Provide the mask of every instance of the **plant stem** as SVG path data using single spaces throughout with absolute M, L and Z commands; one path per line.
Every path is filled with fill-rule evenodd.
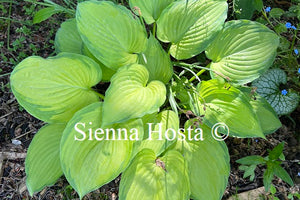
M 157 27 L 156 22 L 154 22 L 153 27 L 153 33 L 152 33 L 155 38 L 156 35 L 156 25 Z
M 12 73 L 8 73 L 4 74 L 0 74 L 0 77 L 3 77 L 11 74 Z
M 9 45 L 10 47 L 10 32 L 11 22 L 12 21 L 8 20 L 7 35 L 7 49 L 10 49 Z M 8 19 L 9 18 L 10 20 L 11 16 L 12 4 L 12 2 L 10 2 L 9 13 Z
M 201 70 L 196 74 L 197 76 L 198 77 L 207 70 L 203 69 Z M 189 78 L 189 82 L 191 82 L 195 80 L 196 76 L 193 76 L 190 80 Z
M 96 93 L 103 101 L 105 97 L 105 96 L 97 92 Z
M 265 12 L 266 11 L 262 11 L 263 16 L 264 16 L 267 21 L 271 26 L 274 31 L 274 27 L 275 28 L 271 22 L 268 18 Z M 276 34 L 278 35 L 277 32 Z

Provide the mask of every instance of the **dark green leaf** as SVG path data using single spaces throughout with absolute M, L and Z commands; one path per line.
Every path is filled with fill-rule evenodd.
M 253 0 L 234 0 L 234 8 L 235 14 L 238 19 L 251 19 L 254 11 L 256 8 L 254 7 Z
M 58 10 L 56 7 L 52 6 L 54 7 L 50 7 L 44 8 L 40 10 L 34 15 L 33 22 L 34 24 L 39 23 L 43 21 L 48 19 L 49 18 L 54 14 L 59 13 L 57 12 L 61 12 L 61 10 Z
M 263 7 L 263 1 L 261 0 L 254 0 L 253 3 L 254 8 L 258 11 L 261 11 Z
M 276 18 L 280 18 L 284 13 L 284 10 L 283 10 L 279 8 L 273 8 L 270 12 L 270 14 L 269 12 L 270 17 Z
M 253 156 L 248 156 L 240 159 L 236 161 L 237 163 L 245 165 L 256 165 L 260 164 L 265 163 L 265 162 L 264 158 L 260 156 L 255 155 Z
M 281 179 L 286 182 L 291 186 L 293 186 L 294 185 L 293 181 L 290 176 L 285 169 L 284 169 L 279 165 L 275 165 L 274 168 L 274 174 Z
M 277 160 L 280 156 L 282 153 L 284 147 L 284 143 L 281 143 L 277 145 L 269 154 L 269 156 L 268 156 L 270 160 Z
M 268 165 L 267 169 L 266 170 L 263 175 L 263 182 L 265 189 L 266 192 L 269 191 L 270 186 L 274 175 L 274 172 L 273 165 Z

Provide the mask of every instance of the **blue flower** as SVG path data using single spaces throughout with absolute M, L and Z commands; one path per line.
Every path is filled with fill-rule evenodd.
M 292 28 L 292 26 L 290 22 L 288 22 L 285 24 L 286 28 L 290 29 L 288 28 Z
M 299 176 L 300 178 L 300 172 L 298 172 L 297 176 Z
M 298 72 L 300 75 L 300 68 L 298 68 Z
M 271 11 L 271 7 L 267 7 L 265 10 L 266 14 L 267 13 Z
M 294 52 L 297 56 L 299 53 L 298 49 L 294 49 Z
M 290 27 L 293 29 L 296 30 L 297 29 L 294 25 Z
M 285 96 L 286 96 L 288 92 L 287 91 L 286 89 L 285 89 L 281 91 L 281 94 Z

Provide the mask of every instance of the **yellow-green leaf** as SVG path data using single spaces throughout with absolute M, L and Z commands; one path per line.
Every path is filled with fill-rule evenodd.
M 218 31 L 220 31 L 224 22 L 227 17 L 227 10 L 228 8 L 226 0 L 207 0 L 203 1 L 195 0 L 178 0 L 173 3 L 163 11 L 157 22 L 157 35 L 160 40 L 164 42 L 171 42 L 170 52 L 173 57 L 177 59 L 187 59 L 199 54 L 206 49 L 215 37 Z
M 151 24 L 156 21 L 159 17 L 162 11 L 170 4 L 175 0 L 130 0 L 129 2 L 130 6 L 132 9 L 133 10 L 139 9 L 141 13 L 147 24 Z
M 173 74 L 173 69 L 169 55 L 167 54 L 161 46 L 159 42 L 157 41 L 153 35 L 150 35 L 146 51 L 142 53 L 139 57 L 139 63 L 143 64 L 148 70 L 149 72 L 149 81 L 156 80 L 162 81 L 164 83 L 168 83 L 170 80 Z
M 206 51 L 207 57 L 212 60 L 210 68 L 218 73 L 210 73 L 215 78 L 219 78 L 228 77 L 233 82 L 241 85 L 252 81 L 257 78 L 271 66 L 275 58 L 279 41 L 278 36 L 272 31 L 260 23 L 246 20 L 238 20 L 232 21 L 226 23 L 223 30 L 219 32 L 218 36 L 213 41 Z
M 12 73 L 10 78 L 11 82 L 11 87 L 14 94 L 19 103 L 31 114 L 37 118 L 49 123 L 58 122 L 68 122 L 75 112 L 92 103 L 99 101 L 97 93 L 90 88 L 95 85 L 101 80 L 102 73 L 97 63 L 88 57 L 77 54 L 67 53 L 62 53 L 54 57 L 50 57 L 46 59 L 35 56 L 28 57 L 16 66 Z
M 210 127 L 212 127 L 218 123 L 224 123 L 229 127 L 230 136 L 245 137 L 260 137 L 264 138 L 264 135 L 257 117 L 247 97 L 243 92 L 232 86 L 227 83 L 222 82 L 216 79 L 213 79 L 208 81 L 202 81 L 197 90 L 200 96 L 195 94 L 195 97 L 191 103 L 191 107 L 194 112 L 198 116 L 204 115 L 203 122 Z
M 66 178 L 70 184 L 78 193 L 81 198 L 89 192 L 94 190 L 111 181 L 119 175 L 127 166 L 131 158 L 133 143 L 137 135 L 143 131 L 143 124 L 141 119 L 136 120 L 132 120 L 126 123 L 120 124 L 115 124 L 101 129 L 102 109 L 102 102 L 98 102 L 88 106 L 77 112 L 67 125 L 66 129 L 64 130 L 60 148 L 61 166 Z
M 168 151 L 164 156 L 160 158 L 156 158 L 155 154 L 152 150 L 148 149 L 144 149 L 137 155 L 130 165 L 125 171 L 122 176 L 120 187 L 119 198 L 123 200 L 188 200 L 190 193 L 190 186 L 189 182 L 187 165 L 184 161 L 183 156 L 179 152 L 175 151 Z
M 190 120 L 185 123 L 185 127 L 186 131 L 184 134 L 186 138 L 182 140 L 178 139 L 175 149 L 181 152 L 184 156 L 185 161 L 188 165 L 191 190 L 191 199 L 198 200 L 220 200 L 222 197 L 227 185 L 228 179 L 230 172 L 230 158 L 226 144 L 224 141 L 216 141 L 211 135 L 211 129 L 205 125 L 198 126 L 194 126 L 196 120 Z M 188 131 L 187 131 L 189 127 L 193 129 L 199 128 L 203 129 L 202 130 L 203 141 L 191 140 L 188 139 L 189 135 Z M 191 138 L 194 138 L 196 132 L 192 131 L 190 132 Z
M 122 67 L 118 71 L 111 79 L 111 84 L 106 92 L 105 97 L 103 108 L 103 125 L 106 125 L 123 122 L 132 119 L 141 117 L 147 114 L 150 114 L 158 111 L 159 107 L 165 102 L 166 96 L 166 89 L 165 85 L 161 82 L 156 80 L 148 83 L 149 75 L 148 70 L 144 66 L 137 64 L 133 64 L 131 65 Z
M 46 186 L 50 186 L 54 184 L 63 173 L 61 167 L 59 156 L 60 148 L 60 142 L 63 131 L 65 127 L 65 124 L 52 124 L 43 126 L 34 137 L 28 149 L 28 150 L 25 162 L 26 182 L 27 187 L 30 194 L 32 196 L 34 192 L 38 192 Z
M 87 1 L 79 4 L 76 11 L 76 17 L 78 30 L 84 43 L 95 57 L 106 66 L 112 69 L 116 70 L 120 67 L 129 64 L 138 62 L 138 54 L 145 50 L 147 41 L 146 33 L 138 18 L 135 18 L 131 12 L 123 6 L 114 4 L 114 3 L 107 1 Z

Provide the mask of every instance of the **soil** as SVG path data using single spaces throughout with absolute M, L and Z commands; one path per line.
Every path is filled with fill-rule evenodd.
M 44 123 L 28 114 L 17 102 L 9 87 L 9 75 L 16 63 L 20 62 L 19 58 L 20 52 L 30 55 L 36 54 L 43 57 L 47 57 L 53 54 L 53 43 L 55 32 L 58 28 L 61 22 L 65 19 L 65 15 L 56 15 L 50 20 L 45 21 L 38 25 L 30 25 L 31 31 L 30 36 L 16 31 L 23 26 L 27 21 L 33 19 L 26 12 L 24 7 L 29 8 L 31 4 L 19 0 L 17 4 L 12 4 L 11 21 L 0 18 L 0 41 L 4 42 L 1 48 L 1 55 L 5 56 L 8 60 L 0 59 L 0 169 L 0 199 L 5 200 L 11 199 L 15 200 L 24 199 L 69 199 L 78 198 L 76 192 L 71 188 L 63 176 L 53 187 L 47 187 L 43 190 L 31 198 L 27 190 L 25 182 L 25 158 L 28 147 L 34 135 Z M 243 172 L 238 169 L 238 165 L 235 161 L 245 156 L 252 155 L 268 156 L 267 149 L 271 149 L 281 142 L 285 142 L 284 154 L 286 158 L 282 165 L 288 172 L 296 185 L 291 187 L 277 177 L 273 182 L 277 190 L 276 196 L 280 199 L 287 199 L 288 193 L 300 192 L 300 177 L 298 174 L 300 171 L 300 106 L 288 117 L 285 116 L 280 118 L 283 125 L 276 133 L 269 135 L 266 140 L 260 139 L 248 139 L 230 138 L 226 140 L 231 157 L 231 171 L 228 185 L 223 198 L 226 199 L 235 194 L 256 189 L 263 186 L 263 172 L 265 168 L 261 166 L 255 170 L 256 175 L 254 181 L 249 181 L 249 178 L 243 179 Z M 84 197 L 84 199 L 117 199 L 120 176 L 117 179 Z M 10 50 L 15 46 L 13 42 L 24 35 L 25 38 L 21 47 L 14 51 Z M 0 17 L 7 17 L 9 13 L 5 13 L 0 11 Z M 38 49 L 34 51 L 29 45 L 32 44 Z M 3 3 L 4 7 L 8 7 L 10 3 Z

